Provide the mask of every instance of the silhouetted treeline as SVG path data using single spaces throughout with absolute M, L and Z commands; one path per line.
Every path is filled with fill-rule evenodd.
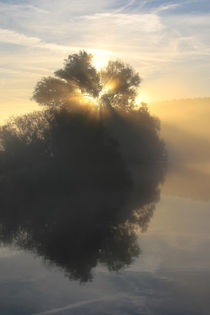
M 2 149 L 0 156 L 0 241 L 6 244 L 12 243 L 21 248 L 32 251 L 48 262 L 63 268 L 69 277 L 85 282 L 91 279 L 91 271 L 99 262 L 107 265 L 108 269 L 117 271 L 131 263 L 140 253 L 136 231 L 146 229 L 155 208 L 155 204 L 159 199 L 159 185 L 164 177 L 164 168 L 161 162 L 165 154 L 164 146 L 158 135 L 159 121 L 151 116 L 144 105 L 137 110 L 132 107 L 132 98 L 127 108 L 124 103 L 120 108 L 120 102 L 128 97 L 128 90 L 133 99 L 136 84 L 141 81 L 130 67 L 119 63 L 110 63 L 107 72 L 111 78 L 117 82 L 112 91 L 102 95 L 105 99 L 99 97 L 103 87 L 99 75 L 90 64 L 90 56 L 83 52 L 69 57 L 63 70 L 56 71 L 56 75 L 61 78 L 58 84 L 53 78 L 44 79 L 38 84 L 33 95 L 48 108 L 42 111 L 11 119 L 0 131 L 0 137 Z M 90 101 L 80 102 L 79 95 L 82 100 L 84 92 L 95 97 L 95 105 Z M 108 80 L 104 69 L 103 80 Z M 70 94 L 65 94 L 66 88 Z M 126 85 L 127 79 L 130 83 Z

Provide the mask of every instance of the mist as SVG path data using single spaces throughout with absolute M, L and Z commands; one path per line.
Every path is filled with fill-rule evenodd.
M 210 153 L 210 129 L 209 125 L 210 105 L 210 98 L 196 98 L 192 99 L 174 100 L 166 102 L 160 102 L 151 104 L 151 111 L 161 119 L 161 135 L 165 142 L 168 154 L 168 163 L 169 175 L 162 191 L 172 194 L 183 197 L 200 200 L 209 200 L 210 182 L 210 165 L 209 161 Z

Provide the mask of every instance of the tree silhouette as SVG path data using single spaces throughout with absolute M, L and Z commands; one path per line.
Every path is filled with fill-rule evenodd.
M 34 99 L 40 104 L 51 107 L 62 106 L 67 103 L 69 102 L 68 96 L 72 94 L 74 90 L 74 88 L 73 84 L 68 84 L 68 83 L 56 78 L 52 77 L 47 77 L 49 78 L 44 78 L 39 82 L 38 82 L 34 92 Z
M 68 59 L 66 59 L 63 69 L 58 70 L 54 73 L 56 77 L 50 77 L 44 78 L 36 85 L 33 96 L 33 99 L 41 105 L 48 106 L 60 106 L 67 105 L 71 108 L 73 99 L 75 103 L 75 98 L 80 98 L 81 100 L 82 95 L 92 97 L 97 99 L 97 102 L 107 107 L 108 106 L 125 110 L 128 110 L 133 108 L 135 104 L 135 99 L 137 95 L 137 89 L 141 81 L 139 75 L 130 66 L 118 61 L 110 61 L 106 67 L 100 71 L 97 71 L 91 63 L 93 56 L 81 50 L 78 54 L 69 55 Z
M 100 78 L 99 74 L 91 63 L 92 55 L 84 51 L 81 51 L 77 54 L 69 55 L 68 59 L 65 62 L 64 68 L 56 71 L 55 74 L 58 77 L 65 80 L 69 83 L 72 83 L 84 93 L 87 93 L 95 97 L 98 96 L 101 89 Z
M 94 68 L 91 62 L 93 56 L 81 50 L 78 54 L 69 55 L 68 59 L 65 62 L 63 69 L 57 70 L 54 77 L 45 78 L 38 82 L 33 94 L 33 98 L 41 105 L 57 109 L 64 108 L 68 111 L 78 111 L 85 110 L 89 107 L 96 116 L 99 112 L 101 122 L 104 126 L 120 144 L 121 152 L 127 160 L 140 162 L 159 161 L 165 159 L 166 153 L 163 142 L 159 137 L 160 123 L 158 119 L 151 116 L 145 103 L 137 106 L 136 102 L 136 98 L 141 80 L 139 75 L 131 66 L 119 61 L 109 61 L 106 67 L 99 71 Z
M 99 263 L 105 264 L 109 270 L 117 271 L 131 263 L 140 254 L 136 230 L 146 230 L 155 208 L 155 204 L 159 199 L 159 184 L 164 178 L 164 169 L 161 162 L 165 152 L 164 145 L 158 133 L 160 127 L 159 120 L 151 116 L 146 106 L 135 109 L 135 98 L 140 80 L 139 75 L 129 66 L 117 61 L 109 63 L 99 74 L 91 64 L 91 56 L 84 51 L 70 56 L 65 62 L 64 68 L 55 72 L 56 77 L 44 78 L 38 83 L 34 91 L 33 98 L 47 109 L 18 117 L 12 118 L 0 129 L 0 139 L 2 150 L 0 154 L 0 241 L 6 244 L 12 243 L 19 247 L 37 254 L 47 262 L 61 267 L 69 277 L 84 282 L 92 279 L 91 270 Z M 103 119 L 99 119 L 99 107 L 103 113 Z
M 125 110 L 128 110 L 133 108 L 135 104 L 135 100 L 137 95 L 137 89 L 141 81 L 139 76 L 130 66 L 118 61 L 109 61 L 108 65 L 103 69 L 101 71 L 100 75 L 102 83 L 104 87 L 104 92 L 102 95 L 102 101 L 105 105 Z

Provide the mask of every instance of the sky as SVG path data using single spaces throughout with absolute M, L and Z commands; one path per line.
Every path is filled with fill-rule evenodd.
M 133 66 L 139 73 L 142 79 L 139 99 L 148 102 L 175 99 L 201 97 L 209 97 L 210 69 L 210 0 L 204 0 L 83 0 L 0 0 L 0 122 L 12 115 L 39 108 L 30 99 L 36 84 L 42 77 L 52 75 L 54 71 L 61 67 L 65 58 L 70 54 L 83 49 L 94 54 L 96 66 L 103 65 L 110 59 L 114 60 L 119 59 Z

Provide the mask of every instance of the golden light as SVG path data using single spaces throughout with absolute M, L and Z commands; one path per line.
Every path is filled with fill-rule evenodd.
M 89 95 L 83 95 L 81 98 L 81 103 L 86 104 L 94 105 L 97 106 L 98 104 L 97 99 Z
M 117 88 L 118 85 L 116 81 L 115 80 L 111 80 L 113 81 L 110 81 L 105 85 L 104 90 L 107 92 L 111 91 Z
M 73 94 L 68 95 L 67 100 L 67 104 L 71 105 L 71 108 L 88 108 L 92 107 L 93 108 L 98 106 L 97 98 L 95 98 L 88 94 L 83 94 L 83 92 L 79 89 L 75 89 Z
M 152 97 L 148 95 L 148 94 L 144 92 L 140 92 L 136 98 L 136 104 L 147 103 L 147 104 L 151 102 L 152 101 Z
M 110 92 L 115 90 L 117 88 L 118 84 L 116 80 L 111 80 L 107 82 L 104 86 L 101 92 L 100 91 L 100 96 L 104 95 L 102 94 L 110 93 Z

